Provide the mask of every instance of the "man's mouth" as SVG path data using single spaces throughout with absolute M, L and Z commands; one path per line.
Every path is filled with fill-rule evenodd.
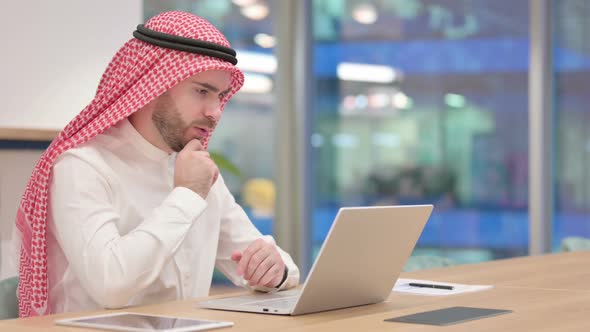
M 192 129 L 195 133 L 198 138 L 200 139 L 205 137 L 209 135 L 210 130 L 205 128 L 199 127 L 193 127 Z

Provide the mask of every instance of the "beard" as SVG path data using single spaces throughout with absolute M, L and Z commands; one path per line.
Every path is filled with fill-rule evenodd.
M 169 148 L 176 152 L 180 152 L 192 138 L 186 139 L 183 134 L 189 129 L 195 126 L 209 128 L 213 128 L 215 125 L 215 121 L 207 118 L 200 121 L 193 121 L 192 123 L 188 124 L 183 120 L 180 113 L 171 97 L 165 93 L 160 96 L 156 102 L 154 111 L 152 115 L 152 122 Z M 204 140 L 207 137 L 203 137 L 198 140 Z

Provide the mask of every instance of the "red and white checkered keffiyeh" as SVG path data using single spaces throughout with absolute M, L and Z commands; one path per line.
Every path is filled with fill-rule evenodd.
M 20 238 L 20 265 L 19 272 L 20 282 L 18 288 L 20 317 L 43 315 L 52 313 L 48 299 L 48 276 L 46 236 L 49 181 L 53 164 L 57 157 L 65 151 L 91 139 L 130 115 L 181 81 L 205 70 L 226 70 L 232 74 L 231 90 L 222 102 L 222 109 L 232 95 L 241 88 L 244 78 L 242 72 L 230 63 L 213 57 L 163 48 L 132 38 L 115 55 L 102 76 L 94 98 L 63 130 L 43 154 L 33 171 L 22 198 L 16 217 L 16 225 Z M 228 41 L 215 27 L 205 20 L 192 14 L 181 12 L 167 12 L 151 18 L 145 25 L 149 29 L 169 34 L 215 43 L 230 48 Z M 209 137 L 203 142 L 206 148 Z

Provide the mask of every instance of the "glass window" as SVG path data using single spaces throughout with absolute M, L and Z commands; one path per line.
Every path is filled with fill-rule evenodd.
M 590 43 L 587 39 L 590 31 L 590 3 L 583 0 L 553 1 L 554 41 L 554 81 L 555 111 L 554 115 L 555 147 L 555 185 L 555 211 L 553 229 L 553 248 L 558 249 L 563 238 L 574 236 L 590 238 L 590 113 L 588 109 L 590 98 L 588 91 L 590 84 Z
M 314 249 L 318 252 L 339 206 L 433 203 L 436 207 L 418 243 L 414 255 L 434 255 L 446 257 L 459 264 L 527 254 L 528 247 L 528 103 L 529 9 L 527 1 L 445 0 L 365 0 L 313 0 L 314 76 L 317 86 L 312 122 L 314 196 L 312 229 Z

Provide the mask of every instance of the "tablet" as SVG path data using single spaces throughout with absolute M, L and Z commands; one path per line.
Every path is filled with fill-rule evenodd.
M 391 322 L 396 322 L 422 324 L 435 325 L 450 325 L 472 320 L 473 320 L 495 316 L 512 312 L 511 310 L 482 308 L 464 307 L 451 307 L 442 309 L 424 312 L 388 319 L 384 321 Z
M 211 329 L 233 326 L 233 322 L 207 320 L 166 316 L 153 315 L 123 312 L 116 313 L 56 320 L 55 324 L 60 325 L 93 328 L 116 331 L 122 331 L 145 332 L 149 331 L 168 332 L 182 332 L 201 331 Z

